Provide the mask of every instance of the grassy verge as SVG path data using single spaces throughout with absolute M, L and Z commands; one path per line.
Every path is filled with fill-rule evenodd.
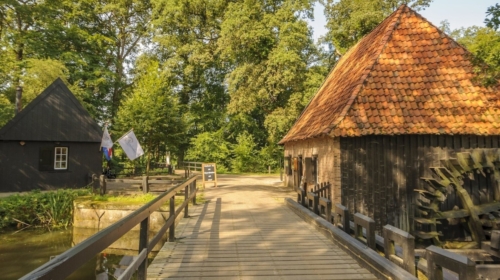
M 22 195 L 18 194 L 0 199 L 0 229 L 15 227 L 19 228 L 32 227 L 38 227 L 57 228 L 66 227 L 71 224 L 73 211 L 73 200 L 77 197 L 85 195 L 90 195 L 90 189 L 65 190 L 63 189 L 51 192 L 47 192 L 33 191 Z
M 65 228 L 71 225 L 73 218 L 73 203 L 76 199 L 83 201 L 83 203 L 108 205 L 144 205 L 158 196 L 150 193 L 127 196 L 93 195 L 89 189 L 62 189 L 60 190 L 47 192 L 33 191 L 26 193 L 0 198 L 0 230 L 16 228 L 21 229 L 32 227 L 43 227 L 48 229 Z M 203 192 L 200 189 L 197 196 L 197 203 L 205 203 Z M 181 205 L 184 201 L 184 197 L 177 196 L 175 200 L 175 205 Z M 169 206 L 168 200 L 162 207 Z

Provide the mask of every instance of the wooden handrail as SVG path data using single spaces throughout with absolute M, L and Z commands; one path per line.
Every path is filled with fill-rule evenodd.
M 185 202 L 178 208 L 188 211 L 187 202 L 192 198 L 194 203 L 197 191 L 196 184 L 196 176 L 191 176 L 182 183 L 169 189 L 150 202 L 103 230 L 93 235 L 81 243 L 54 258 L 48 262 L 22 277 L 21 280 L 34 279 L 64 279 L 79 268 L 83 264 L 105 249 L 137 225 L 141 223 L 140 236 L 140 244 L 139 253 L 143 255 L 143 250 L 147 251 L 146 256 L 158 242 L 168 228 L 172 230 L 175 226 L 175 217 L 181 213 L 181 211 L 170 211 L 170 216 L 164 225 L 151 241 L 147 240 L 147 233 L 149 226 L 149 218 L 150 214 L 157 210 L 169 199 L 172 208 L 176 192 L 183 190 L 191 194 L 185 197 Z M 146 279 L 147 269 L 147 258 L 137 258 L 137 262 L 141 261 L 140 265 L 133 262 L 133 266 L 139 268 L 138 275 L 138 279 Z
M 198 162 L 184 161 L 181 166 L 183 168 L 192 171 L 197 171 L 201 172 L 202 170 L 202 162 Z

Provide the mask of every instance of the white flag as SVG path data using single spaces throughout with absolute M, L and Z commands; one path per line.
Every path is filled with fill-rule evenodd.
M 120 138 L 118 141 L 124 151 L 129 159 L 133 160 L 143 155 L 145 153 L 144 152 L 137 139 L 133 131 L 131 130 Z
M 107 127 L 105 127 L 104 132 L 102 137 L 101 146 L 100 148 L 104 148 L 102 147 L 109 149 L 113 147 L 113 143 L 107 129 Z

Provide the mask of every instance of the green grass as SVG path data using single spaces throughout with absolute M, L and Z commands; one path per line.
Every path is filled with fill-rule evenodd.
M 113 202 L 131 204 L 144 204 L 149 202 L 158 196 L 150 193 L 147 194 L 142 194 L 127 196 L 121 196 L 101 195 L 97 195 L 90 197 L 91 202 L 92 201 L 107 202 Z

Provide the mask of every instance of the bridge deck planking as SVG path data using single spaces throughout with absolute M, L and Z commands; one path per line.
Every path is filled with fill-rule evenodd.
M 362 267 L 346 253 L 297 216 L 282 203 L 283 192 L 281 188 L 271 186 L 255 188 L 249 185 L 223 184 L 223 178 L 219 178 L 220 188 L 207 188 L 205 195 L 207 203 L 190 208 L 190 218 L 183 219 L 176 230 L 177 242 L 166 243 L 148 268 L 148 280 L 170 279 L 270 279 L 378 279 Z

